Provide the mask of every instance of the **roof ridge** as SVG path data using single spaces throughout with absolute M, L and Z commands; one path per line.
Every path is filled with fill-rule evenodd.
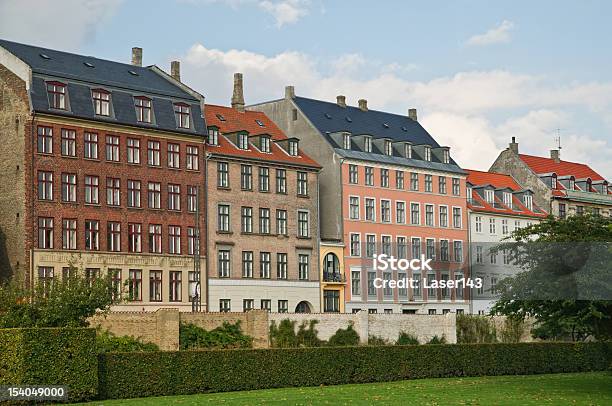
M 360 111 L 365 112 L 374 112 L 406 118 L 408 120 L 414 121 L 407 116 L 399 113 L 390 112 L 374 109 L 369 108 L 365 111 L 361 110 L 358 106 L 353 106 L 348 104 L 344 107 L 339 106 L 338 104 L 332 101 L 329 101 L 300 96 L 295 96 L 296 99 L 299 98 L 307 100 L 316 101 L 314 102 L 324 103 L 339 107 L 346 109 L 351 109 Z
M 519 156 L 523 156 L 535 158 L 544 159 L 551 161 L 555 161 L 554 160 L 553 158 L 527 154 L 520 153 Z M 561 163 L 568 163 L 573 164 L 586 166 L 590 168 L 588 164 L 580 162 L 570 161 L 559 159 L 560 164 Z

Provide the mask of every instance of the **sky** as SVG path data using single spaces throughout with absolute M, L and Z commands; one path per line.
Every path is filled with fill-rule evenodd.
M 180 60 L 182 81 L 204 95 L 209 103 L 228 105 L 231 99 L 233 72 L 243 72 L 247 105 L 283 97 L 285 85 L 294 85 L 299 96 L 335 101 L 335 95 L 346 95 L 348 104 L 356 105 L 359 98 L 367 99 L 369 108 L 403 114 L 410 108 L 417 108 L 419 121 L 440 144 L 448 145 L 455 160 L 463 167 L 486 170 L 514 135 L 522 153 L 547 156 L 561 136 L 561 159 L 586 163 L 612 182 L 612 23 L 612 2 L 591 0 L 577 1 L 429 1 L 225 0 L 0 0 L 0 38 L 129 63 L 133 46 L 143 47 L 143 63 L 169 70 L 170 60 Z

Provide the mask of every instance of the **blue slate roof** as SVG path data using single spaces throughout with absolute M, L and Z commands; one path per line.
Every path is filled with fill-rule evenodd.
M 467 174 L 467 172 L 459 167 L 456 163 L 452 162 L 448 164 L 434 161 L 427 161 L 420 159 L 411 159 L 398 156 L 391 156 L 383 154 L 376 154 L 353 150 L 347 150 L 340 148 L 334 148 L 334 151 L 341 156 L 357 160 L 368 161 L 373 161 L 381 163 L 385 163 L 395 165 L 400 165 L 429 170 L 433 170 L 442 171 L 460 174 Z
M 0 47 L 5 49 L 30 66 L 32 73 L 32 85 L 30 91 L 33 111 L 148 128 L 152 128 L 201 135 L 206 133 L 199 100 L 194 96 L 155 71 L 152 66 L 143 67 L 28 45 L 13 42 L 0 39 Z M 45 80 L 57 80 L 67 85 L 67 98 L 69 108 L 65 111 L 49 109 Z M 102 88 L 111 92 L 112 113 L 111 117 L 95 116 L 91 95 L 91 89 Z M 146 96 L 152 100 L 153 116 L 152 124 L 137 122 L 133 96 Z M 190 104 L 192 129 L 178 129 L 174 116 L 173 102 L 181 102 Z

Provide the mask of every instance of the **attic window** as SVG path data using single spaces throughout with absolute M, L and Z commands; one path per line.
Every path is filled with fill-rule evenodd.
M 92 90 L 92 98 L 94 106 L 94 110 L 96 115 L 105 116 L 110 116 L 110 93 L 102 89 Z
M 209 127 L 208 130 L 208 144 L 211 145 L 218 145 L 218 141 L 219 131 L 216 127 Z
M 245 133 L 241 133 L 239 134 L 238 135 L 238 147 L 243 150 L 248 150 L 248 135 Z
M 389 124 L 387 123 L 383 123 L 383 127 L 388 128 L 389 128 Z
M 128 73 L 134 76 L 138 76 L 140 75 L 136 72 L 132 70 L 128 70 Z
M 351 148 L 351 135 L 347 133 L 343 134 L 343 148 L 347 150 L 350 150 Z
M 401 129 L 402 131 L 407 132 L 408 131 L 406 127 L 404 126 L 402 126 Z
M 371 137 L 367 136 L 365 137 L 364 138 L 364 151 L 369 153 L 372 152 L 372 141 Z
M 532 196 L 528 194 L 525 194 L 524 197 L 524 203 L 526 207 L 530 210 L 534 209 L 533 208 L 533 203 Z
M 297 140 L 290 140 L 288 144 L 289 148 L 289 155 L 294 156 L 298 156 L 298 144 Z
M 324 114 L 327 119 L 331 119 L 333 117 L 328 113 L 326 113 Z
M 393 155 L 392 142 L 388 140 L 385 140 L 384 145 L 385 150 L 385 154 L 391 156 Z
M 142 96 L 137 96 L 139 97 L 134 97 L 136 113 L 138 122 L 151 123 L 151 119 L 152 103 L 150 99 Z
M 351 117 L 348 116 L 345 118 L 347 122 L 351 123 L 353 120 L 352 121 Z
M 494 191 L 492 190 L 486 189 L 485 192 L 485 198 L 486 202 L 492 204 L 494 201 Z
M 443 153 L 443 163 L 448 164 L 450 161 L 450 155 L 448 150 L 444 150 Z
M 264 123 L 260 120 L 256 119 L 255 122 L 259 125 L 257 126 L 264 127 L 265 127 Z
M 39 54 L 40 57 L 46 60 L 50 60 L 51 58 L 47 55 L 43 53 Z
M 427 161 L 431 161 L 431 147 L 429 146 L 425 146 L 424 149 L 424 160 Z
M 190 108 L 188 104 L 182 103 L 175 103 L 174 106 L 175 118 L 178 128 L 190 129 Z
M 217 112 L 216 116 L 219 120 L 224 122 L 225 121 L 226 121 L 225 117 L 222 115 L 218 113 Z
M 261 151 L 266 153 L 270 153 L 270 137 L 266 136 L 261 136 L 260 139 L 260 149 Z
M 405 157 L 411 159 L 412 157 L 412 145 L 407 143 L 404 146 Z
M 512 196 L 510 192 L 504 192 L 503 194 L 503 198 L 504 204 L 508 207 L 512 207 Z
M 58 82 L 47 82 L 47 89 L 49 100 L 50 106 L 51 108 L 65 110 L 66 108 L 66 85 L 62 83 Z
M 93 63 L 87 62 L 82 63 L 87 67 L 92 68 L 96 67 L 92 64 Z

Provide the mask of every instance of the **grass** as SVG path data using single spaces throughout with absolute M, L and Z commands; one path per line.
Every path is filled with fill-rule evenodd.
M 366 405 L 374 403 L 389 405 L 545 405 L 612 405 L 612 374 L 604 372 L 590 373 L 486 377 L 448 378 L 414 380 L 380 383 L 298 388 L 288 388 L 252 391 L 134 399 L 91 402 L 89 405 L 178 405 L 184 406 L 195 405 Z

